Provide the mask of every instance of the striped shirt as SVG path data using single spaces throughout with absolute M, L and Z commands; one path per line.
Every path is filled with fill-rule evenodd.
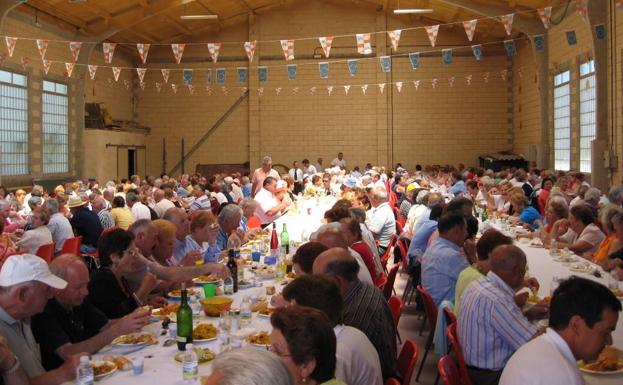
M 461 299 L 458 328 L 459 340 L 468 366 L 497 371 L 502 370 L 513 353 L 532 338 L 538 330 L 537 326 L 530 323 L 516 304 L 514 300 L 515 291 L 498 276 L 494 272 L 490 271 L 487 276 L 471 283 L 465 291 Z
M 204 194 L 193 201 L 189 207 L 190 212 L 191 211 L 202 210 L 211 210 L 211 205 L 210 198 L 206 195 Z
M 458 245 L 440 236 L 428 247 L 422 257 L 422 267 L 421 280 L 423 288 L 430 294 L 437 307 L 445 300 L 454 301 L 456 283 L 459 275 L 462 270 L 469 266 L 466 258 Z

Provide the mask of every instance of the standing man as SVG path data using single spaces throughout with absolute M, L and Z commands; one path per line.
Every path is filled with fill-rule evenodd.
M 340 167 L 340 169 L 344 170 L 346 167 L 346 162 L 344 158 L 343 159 L 343 154 L 344 153 L 340 152 L 337 154 L 337 158 L 333 159 L 332 163 L 331 161 L 331 166 L 334 167 Z
M 372 233 L 375 239 L 379 244 L 378 249 L 379 255 L 383 255 L 389 246 L 392 236 L 396 234 L 396 223 L 394 214 L 388 202 L 388 195 L 385 187 L 376 187 L 369 193 L 369 198 L 372 208 L 367 214 L 366 223 L 367 227 Z
M 305 158 L 302 162 L 303 166 L 303 170 L 302 168 L 304 178 L 305 177 L 310 177 L 316 174 L 317 170 L 315 166 L 310 164 L 309 160 Z
M 280 179 L 279 173 L 272 168 L 272 160 L 270 156 L 265 156 L 262 160 L 261 167 L 255 170 L 253 174 L 252 181 L 252 198 L 262 189 L 264 180 L 268 177 L 271 177 L 276 180 Z

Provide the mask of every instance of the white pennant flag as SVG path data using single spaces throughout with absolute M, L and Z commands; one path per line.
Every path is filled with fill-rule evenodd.
M 67 77 L 71 77 L 73 72 L 74 66 L 75 68 L 75 63 L 65 63 L 67 73 Z
M 549 29 L 552 25 L 551 20 L 552 6 L 547 6 L 549 7 L 542 8 L 537 10 L 545 29 Z
M 473 39 L 478 20 L 476 19 L 475 19 L 467 21 L 463 21 L 463 25 L 467 36 L 470 43 Z
M 425 26 L 425 29 L 429 38 L 432 47 L 435 47 L 436 40 L 438 35 L 439 25 L 434 25 L 432 26 Z
M 163 76 L 163 81 L 164 79 L 165 84 L 169 82 L 168 81 L 170 73 L 170 69 L 161 69 L 161 72 Z
M 44 59 L 43 60 L 43 65 L 44 73 L 47 75 L 51 66 L 52 62 L 50 60 Z
M 356 34 L 357 49 L 359 54 L 363 54 L 367 55 L 372 53 L 370 33 L 365 33 L 361 34 Z
M 416 92 L 419 88 L 420 84 L 420 80 L 417 80 L 413 81 L 414 86 L 416 90 Z
M 513 24 L 514 14 L 509 14 L 501 16 L 501 20 L 503 24 L 507 34 L 508 35 L 510 36 L 512 32 L 512 28 Z
M 18 39 L 17 37 L 12 37 L 6 36 L 5 39 L 6 44 L 9 57 L 12 57 L 13 55 L 16 44 L 16 43 Z
M 82 42 L 78 42 L 72 41 L 73 42 L 69 42 L 69 48 L 73 56 L 74 60 L 74 62 L 77 62 L 79 57 L 80 51 L 82 46 Z
M 103 49 L 104 59 L 106 64 L 111 64 L 114 53 L 115 47 L 116 47 L 116 43 L 104 42 L 103 45 Z
M 93 80 L 95 79 L 96 72 L 98 67 L 95 65 L 90 65 L 89 63 L 88 67 L 89 75 L 90 75 L 90 79 Z
M 216 63 L 218 59 L 219 53 L 220 53 L 221 43 L 208 43 L 207 45 L 210 56 L 212 59 L 213 63 Z
M 177 64 L 180 64 L 183 54 L 185 46 L 185 44 L 181 44 L 173 43 L 171 46 Z
M 286 61 L 289 61 L 294 60 L 294 40 L 280 40 L 281 45 L 284 55 Z
M 347 85 L 343 86 L 344 88 L 345 93 L 347 96 L 350 89 L 351 86 L 350 85 Z
M 391 42 L 392 46 L 392 48 L 394 51 L 398 50 L 398 47 L 401 35 L 402 30 L 398 29 L 398 30 L 389 31 L 387 32 Z
M 325 54 L 325 58 L 329 58 L 332 44 L 334 38 L 333 36 L 329 36 L 327 37 L 319 37 L 319 41 L 323 50 L 324 56 Z
M 145 68 L 136 68 L 136 70 L 140 80 L 140 83 L 143 83 L 145 74 L 147 69 Z
M 47 40 L 37 39 L 36 42 L 37 48 L 39 52 L 42 59 L 43 60 L 45 60 L 45 55 L 48 47 L 49 41 Z
M 404 82 L 396 82 L 395 84 L 398 91 L 400 93 L 402 89 L 403 83 Z
M 254 41 L 250 42 L 245 42 L 244 44 L 244 48 L 249 61 L 250 62 L 252 62 L 254 57 L 255 50 L 257 41 Z
M 381 94 L 383 94 L 386 84 L 385 83 L 381 83 L 379 84 L 378 85 L 379 89 Z
M 368 86 L 369 85 L 365 84 L 361 86 L 362 93 L 365 95 L 368 88 Z
M 114 77 L 115 82 L 117 82 L 118 81 L 121 70 L 121 68 L 117 67 L 112 67 L 112 69 Z
M 138 43 L 137 46 L 137 50 L 143 64 L 146 64 L 146 62 L 150 46 L 150 44 L 142 43 Z
M 333 86 L 327 86 L 327 91 L 329 96 L 331 96 L 333 92 L 334 88 Z

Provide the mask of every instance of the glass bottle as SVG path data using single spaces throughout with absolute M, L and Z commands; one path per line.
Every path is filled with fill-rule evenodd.
M 181 303 L 177 313 L 177 334 L 176 341 L 177 339 L 178 350 L 184 351 L 187 343 L 192 343 L 192 335 L 193 327 L 192 310 L 188 303 L 188 294 L 185 283 L 182 281 L 181 292 Z
M 235 250 L 233 249 L 229 249 L 228 254 L 228 259 L 227 266 L 230 271 L 231 276 L 233 283 L 233 293 L 236 293 L 238 290 L 238 268 L 237 263 L 235 259 Z

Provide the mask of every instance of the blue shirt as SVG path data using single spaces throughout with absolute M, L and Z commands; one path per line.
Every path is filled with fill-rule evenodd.
M 537 326 L 528 321 L 514 301 L 515 291 L 498 276 L 494 272 L 490 271 L 487 276 L 471 283 L 467 288 L 461 298 L 460 307 L 460 316 L 458 322 L 458 335 L 467 365 L 482 369 L 495 370 L 502 370 L 514 352 L 524 344 L 528 342 L 537 331 Z
M 535 222 L 540 219 L 541 219 L 541 215 L 540 214 L 535 208 L 531 206 L 526 206 L 521 212 L 519 216 L 519 219 L 524 223 L 526 223 L 533 227 L 538 227 L 536 223 Z
M 191 251 L 197 250 L 201 250 L 204 255 L 204 259 L 203 257 L 205 263 L 217 262 L 221 250 L 218 246 L 218 244 L 212 245 L 206 248 L 202 245 L 200 245 L 193 239 L 191 235 L 187 235 L 184 242 L 180 242 L 179 248 L 177 247 L 178 243 L 176 239 L 176 248 L 174 254 L 174 258 L 177 265 L 178 265 L 186 254 Z
M 465 183 L 463 180 L 459 180 L 451 187 L 450 192 L 451 193 L 456 196 L 466 193 L 467 193 L 467 191 Z
M 438 222 L 436 220 L 426 219 L 419 226 L 415 231 L 414 235 L 411 241 L 408 252 L 410 266 L 414 263 L 413 259 L 421 257 L 425 252 L 428 246 L 428 241 L 433 232 L 437 229 Z
M 455 288 L 458 277 L 461 271 L 469 265 L 465 256 L 459 246 L 440 236 L 440 237 L 433 242 L 423 255 L 422 260 L 422 265 L 421 280 L 423 288 L 430 294 L 437 308 L 443 300 L 453 301 L 455 296 Z
M 220 227 L 219 226 L 219 230 L 217 234 L 216 244 L 221 250 L 225 250 L 227 248 L 228 244 L 228 237 Z
M 243 194 L 243 195 L 245 198 L 250 196 L 251 194 L 252 183 L 251 185 L 250 183 L 245 185 L 241 187 Z
M 248 219 L 243 215 L 241 218 L 241 220 L 238 228 L 246 233 L 247 232 L 249 231 L 248 223 Z

